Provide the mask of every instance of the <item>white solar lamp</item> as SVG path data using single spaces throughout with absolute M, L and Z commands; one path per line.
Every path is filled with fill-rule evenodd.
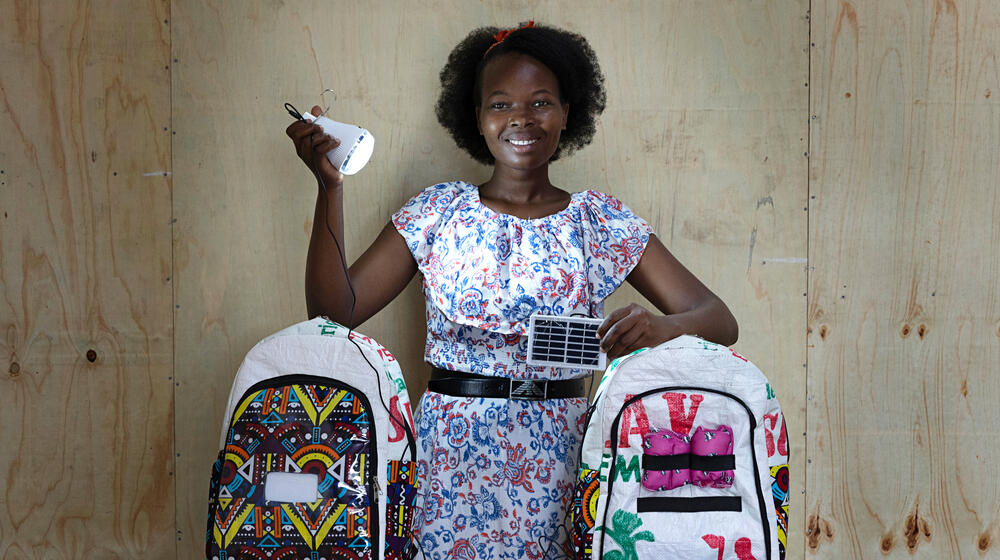
M 374 139 L 371 133 L 365 129 L 354 125 L 338 122 L 323 116 L 316 117 L 306 111 L 302 116 L 305 120 L 319 124 L 326 134 L 338 139 L 341 143 L 325 155 L 337 170 L 346 175 L 353 175 L 362 169 L 368 162 L 373 152 L 374 146 Z

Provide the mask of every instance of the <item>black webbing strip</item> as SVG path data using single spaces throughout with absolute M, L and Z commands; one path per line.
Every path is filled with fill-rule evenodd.
M 698 471 L 722 471 L 735 469 L 735 455 L 729 455 L 707 456 L 697 455 L 691 455 L 690 469 Z
M 707 456 L 684 454 L 660 456 L 644 454 L 642 460 L 642 469 L 649 471 L 660 471 L 682 469 L 690 469 L 698 471 L 718 471 L 735 470 L 735 455 Z
M 740 497 L 724 496 L 719 497 L 676 498 L 662 497 L 642 497 L 637 499 L 637 513 L 656 512 L 675 512 L 690 513 L 712 511 L 725 511 L 738 512 L 742 511 L 742 501 Z
M 690 469 L 691 456 L 688 454 L 664 455 L 660 456 L 643 454 L 642 459 L 642 469 L 645 471 L 662 471 L 680 469 Z

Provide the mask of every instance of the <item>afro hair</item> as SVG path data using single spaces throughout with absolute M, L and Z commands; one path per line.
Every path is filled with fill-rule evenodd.
M 475 109 L 481 101 L 481 74 L 486 65 L 493 59 L 512 53 L 527 55 L 539 61 L 554 73 L 559 82 L 561 101 L 571 105 L 566 128 L 561 134 L 559 146 L 550 160 L 556 160 L 564 153 L 568 154 L 590 143 L 596 130 L 596 118 L 604 111 L 606 100 L 604 78 L 594 52 L 584 37 L 561 29 L 541 25 L 516 29 L 498 44 L 493 36 L 501 30 L 495 27 L 483 27 L 474 30 L 454 48 L 440 74 L 442 88 L 436 107 L 436 114 L 439 121 L 451 135 L 459 147 L 467 152 L 478 162 L 492 164 L 494 159 L 479 131 Z

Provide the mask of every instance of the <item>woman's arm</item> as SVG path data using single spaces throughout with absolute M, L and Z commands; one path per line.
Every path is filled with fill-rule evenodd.
M 339 141 L 324 134 L 320 126 L 306 121 L 295 121 L 285 131 L 295 144 L 298 155 L 317 178 L 319 186 L 307 259 L 305 284 L 307 312 L 310 318 L 321 315 L 343 324 L 359 325 L 383 308 L 402 291 L 416 273 L 417 266 L 403 239 L 391 224 L 387 224 L 373 243 L 349 269 L 350 287 L 345 276 L 346 248 L 344 241 L 343 190 L 343 176 L 328 161 L 325 154 L 339 145 Z M 352 298 L 350 286 L 353 286 L 357 300 L 351 317 Z M 343 262 L 333 235 L 344 254 Z M 321 109 L 313 107 L 312 113 L 317 116 Z M 325 188 L 319 185 L 321 179 Z
M 407 285 L 417 272 L 417 266 L 402 237 L 395 229 L 392 223 L 388 223 L 369 247 L 349 268 L 350 278 L 357 300 L 351 317 L 352 296 L 344 276 L 343 266 L 335 244 L 322 223 L 324 211 L 321 207 L 325 196 L 321 193 L 318 198 L 316 216 L 309 247 L 306 266 L 306 304 L 309 317 L 325 316 L 341 324 L 359 326 L 391 302 Z M 342 221 L 341 217 L 341 236 L 337 240 L 342 240 Z
M 664 315 L 655 314 L 635 303 L 618 309 L 607 315 L 597 334 L 602 337 L 601 346 L 611 359 L 643 347 L 654 346 L 683 334 L 692 334 L 727 346 L 736 342 L 738 335 L 737 322 L 723 301 L 706 287 L 671 254 L 655 235 L 651 235 L 640 261 L 627 277 L 628 281 Z

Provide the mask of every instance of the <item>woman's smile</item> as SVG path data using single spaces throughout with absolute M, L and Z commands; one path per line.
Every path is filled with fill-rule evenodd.
M 524 138 L 523 135 L 513 135 L 513 136 L 506 138 L 505 141 L 512 145 L 514 150 L 519 153 L 523 153 L 528 151 L 539 142 L 539 137 L 534 137 Z

